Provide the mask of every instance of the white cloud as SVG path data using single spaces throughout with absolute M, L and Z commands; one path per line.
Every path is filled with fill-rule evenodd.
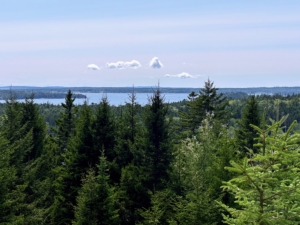
M 93 70 L 100 70 L 100 68 L 95 64 L 89 64 L 87 67 L 88 69 Z
M 158 68 L 158 69 L 162 67 L 163 67 L 163 65 L 157 57 L 156 57 L 152 58 L 152 59 L 149 64 L 150 67 L 153 68 Z
M 115 63 L 108 63 L 106 64 L 107 68 L 112 69 L 117 69 L 115 68 L 122 69 L 124 68 L 124 62 L 123 61 L 119 61 Z
M 134 60 L 133 60 L 129 62 L 127 62 L 119 61 L 115 63 L 111 62 L 113 63 L 108 63 L 106 64 L 107 68 L 112 69 L 119 69 L 132 68 L 136 69 L 140 67 L 141 67 L 141 65 L 138 61 Z
M 134 69 L 141 67 L 141 65 L 138 61 L 134 60 L 133 60 L 129 62 L 126 62 L 124 63 L 127 67 L 132 68 L 136 68 Z
M 190 75 L 189 73 L 183 72 L 181 73 L 176 75 L 166 74 L 165 77 L 174 77 L 183 79 L 192 78 L 196 78 L 200 76 L 201 75 Z

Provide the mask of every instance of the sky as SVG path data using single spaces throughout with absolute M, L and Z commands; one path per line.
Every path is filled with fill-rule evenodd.
M 170 1 L 158 0 L 145 1 L 131 0 L 124 1 L 60 0 L 0 0 L 0 86 L 63 86 L 72 87 L 76 86 L 107 87 L 152 86 L 159 84 L 163 87 L 202 87 L 207 78 L 213 81 L 217 87 L 262 87 L 285 86 L 300 86 L 300 0 L 253 0 L 249 1 L 233 0 L 174 0 Z

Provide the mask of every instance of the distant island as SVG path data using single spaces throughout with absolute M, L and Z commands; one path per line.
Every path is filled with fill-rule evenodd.
M 76 94 L 76 98 L 85 98 L 84 93 L 130 93 L 134 91 L 136 93 L 152 93 L 157 87 L 133 87 L 114 87 L 61 87 L 57 86 L 47 87 L 21 86 L 5 86 L 0 88 L 0 98 L 4 99 L 11 90 L 17 97 L 23 97 L 29 94 L 34 93 L 36 98 L 60 98 L 64 97 L 68 90 L 70 90 Z M 272 95 L 276 94 L 285 95 L 300 94 L 300 87 L 255 87 L 251 88 L 219 88 L 218 93 L 244 93 L 248 95 L 262 95 L 260 94 Z M 197 93 L 199 92 L 200 88 L 183 88 L 159 87 L 163 93 L 190 93 L 193 91 Z
M 33 90 L 25 90 L 27 89 L 19 90 L 21 89 L 6 90 L 0 89 L 0 100 L 5 100 L 9 99 L 12 95 L 15 99 L 24 99 L 29 97 L 33 94 L 35 99 L 60 99 L 65 98 L 67 92 L 52 92 L 45 90 L 44 91 L 42 90 L 37 91 Z M 75 97 L 79 99 L 82 98 L 86 98 L 86 96 L 82 94 L 74 94 L 74 98 Z

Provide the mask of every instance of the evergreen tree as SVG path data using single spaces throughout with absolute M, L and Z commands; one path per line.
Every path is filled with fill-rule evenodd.
M 92 166 L 96 165 L 97 161 L 99 158 L 101 150 L 104 150 L 108 161 L 112 163 L 115 159 L 116 157 L 115 148 L 114 150 L 115 140 L 115 129 L 114 118 L 110 109 L 110 106 L 107 97 L 102 97 L 101 101 L 99 105 L 96 110 L 96 115 L 95 119 L 92 124 L 93 132 L 94 150 L 91 159 L 94 160 L 91 165 Z
M 80 225 L 89 224 L 93 225 L 94 224 L 98 224 L 97 218 L 98 208 L 98 198 L 99 184 L 98 184 L 96 175 L 94 170 L 89 170 L 87 173 L 86 177 L 82 180 L 82 187 L 79 191 L 79 193 L 77 197 L 77 205 L 75 208 L 75 219 L 73 223 L 72 224 Z
M 117 122 L 118 126 L 116 128 L 116 147 L 115 147 L 117 155 L 116 161 L 121 170 L 123 168 L 132 162 L 133 158 L 133 149 L 136 149 L 138 145 L 140 145 L 141 140 L 142 136 L 143 138 L 144 130 L 141 123 L 141 119 L 139 118 L 141 109 L 136 100 L 136 95 L 133 91 L 128 97 L 128 101 L 125 106 L 121 116 L 120 115 Z
M 36 158 L 40 157 L 42 153 L 44 148 L 44 144 L 46 133 L 46 128 L 44 120 L 39 113 L 38 107 L 37 106 L 34 102 L 34 97 L 33 93 L 30 97 L 25 99 L 25 103 L 22 103 L 22 116 L 21 123 L 22 125 L 26 125 L 26 129 L 25 132 L 29 132 L 32 130 L 33 139 L 33 143 L 32 150 L 25 155 L 25 161 L 29 161 Z
M 31 129 L 28 133 L 28 123 L 22 122 L 23 118 L 23 112 L 21 103 L 19 103 L 11 93 L 10 99 L 6 100 L 5 112 L 2 121 L 2 128 L 4 137 L 8 140 L 8 145 L 11 150 L 10 165 L 12 166 L 16 166 L 17 174 L 21 176 L 24 171 L 23 170 L 25 166 L 24 163 L 26 154 L 30 154 L 32 150 L 33 145 L 32 140 L 33 138 Z
M 174 212 L 170 218 L 173 222 L 178 221 L 178 224 L 216 224 L 220 223 L 222 219 L 218 212 L 219 207 L 214 201 L 222 199 L 222 201 L 229 203 L 220 189 L 221 181 L 230 179 L 228 172 L 224 171 L 224 166 L 229 166 L 229 160 L 233 158 L 234 149 L 233 140 L 230 139 L 226 128 L 220 125 L 219 121 L 213 119 L 212 115 L 208 115 L 202 122 L 201 126 L 198 129 L 196 135 L 183 141 L 174 154 L 174 162 L 172 163 L 171 184 L 171 188 L 178 196 L 173 204 L 173 208 Z
M 269 224 L 299 224 L 300 220 L 300 206 L 299 201 L 300 193 L 299 182 L 300 184 L 299 173 L 300 148 L 298 144 L 300 140 L 299 134 L 292 134 L 291 132 L 296 121 L 290 126 L 286 133 L 283 132 L 282 124 L 286 118 L 283 118 L 279 121 L 266 128 L 261 129 L 256 126 L 252 126 L 259 134 L 257 147 L 260 147 L 259 152 L 250 158 L 246 158 L 240 163 L 231 161 L 231 167 L 227 167 L 228 170 L 237 174 L 234 178 L 227 182 L 224 182 L 223 188 L 231 192 L 235 198 L 236 207 L 221 204 L 229 213 L 229 215 L 223 215 L 225 224 L 258 224 L 262 225 Z
M 4 137 L 2 133 L 0 135 L 0 155 L 1 153 L 0 162 L 0 224 L 4 224 L 13 223 L 12 219 L 14 215 L 11 209 L 11 204 L 10 204 L 12 199 L 9 198 L 10 191 L 14 190 L 14 186 L 16 179 L 16 171 L 14 167 L 10 165 L 11 149 L 7 148 L 8 142 Z
M 205 82 L 204 88 L 200 89 L 198 96 L 192 92 L 189 96 L 190 101 L 187 104 L 187 112 L 180 112 L 181 122 L 181 129 L 183 129 L 194 134 L 197 129 L 200 125 L 202 121 L 206 116 L 208 114 L 213 114 L 215 119 L 223 121 L 228 117 L 228 110 L 225 108 L 228 104 L 226 97 L 223 97 L 223 94 L 217 94 L 218 88 L 214 87 L 214 83 L 209 80 Z
M 104 151 L 106 156 L 109 163 L 109 167 L 110 177 L 112 183 L 119 183 L 120 177 L 120 170 L 116 164 L 116 160 L 117 156 L 115 147 L 116 143 L 116 136 L 115 119 L 106 96 L 103 96 L 100 103 L 96 109 L 96 113 L 95 118 L 92 124 L 93 134 L 93 144 L 94 142 L 93 151 L 91 157 L 91 166 L 95 166 L 98 161 L 101 151 Z
M 65 99 L 65 103 L 60 104 L 63 108 L 63 112 L 60 112 L 60 116 L 61 117 L 56 120 L 57 129 L 55 129 L 55 132 L 57 136 L 58 142 L 58 146 L 60 147 L 61 151 L 66 149 L 68 145 L 70 137 L 74 134 L 75 130 L 76 115 L 77 111 L 77 107 L 74 105 L 75 97 L 73 97 L 73 93 L 69 90 L 66 95 Z
M 91 108 L 85 103 L 79 113 L 79 117 L 76 124 L 76 130 L 75 135 L 70 137 L 68 148 L 64 156 L 64 160 L 60 166 L 55 169 L 55 173 L 58 175 L 55 183 L 55 197 L 54 202 L 51 208 L 51 221 L 55 224 L 69 224 L 74 217 L 74 206 L 76 202 L 76 197 L 81 186 L 81 178 L 88 171 L 95 159 L 93 157 L 93 134 L 91 126 L 92 126 L 93 116 Z
M 255 138 L 257 137 L 256 130 L 250 125 L 260 126 L 260 120 L 261 122 L 259 111 L 258 103 L 255 97 L 256 96 L 251 96 L 247 102 L 245 107 L 243 111 L 242 118 L 239 124 L 240 124 L 240 128 L 237 130 L 236 137 L 237 142 L 239 150 L 242 154 L 242 156 L 245 156 L 248 149 L 252 149 L 255 153 L 258 151 L 258 148 L 254 146 L 255 142 Z
M 148 185 L 149 190 L 160 190 L 165 187 L 166 182 L 169 180 L 169 174 L 168 174 L 172 160 L 172 147 L 171 142 L 169 136 L 169 126 L 168 122 L 166 118 L 168 110 L 167 106 L 164 103 L 164 99 L 161 93 L 161 91 L 158 86 L 149 100 L 149 104 L 145 111 L 146 116 L 145 120 L 146 136 L 146 159 L 148 164 L 149 174 L 149 181 Z
M 75 219 L 73 224 L 80 225 L 90 224 L 105 225 L 110 225 L 119 224 L 118 213 L 116 209 L 116 198 L 114 193 L 114 189 L 109 186 L 108 165 L 103 154 L 100 158 L 100 162 L 98 166 L 99 174 L 96 178 L 94 170 L 89 171 L 86 177 L 83 181 L 83 185 L 79 192 L 77 199 L 77 206 L 75 209 Z

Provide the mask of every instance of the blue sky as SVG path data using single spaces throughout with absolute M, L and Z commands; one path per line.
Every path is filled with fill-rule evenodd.
M 0 0 L 0 85 L 65 86 L 134 86 L 154 86 L 159 82 L 162 87 L 203 87 L 203 81 L 209 77 L 219 87 L 300 86 L 300 1 L 279 0 L 251 1 L 215 0 L 153 1 L 110 1 L 28 0 L 24 1 Z

